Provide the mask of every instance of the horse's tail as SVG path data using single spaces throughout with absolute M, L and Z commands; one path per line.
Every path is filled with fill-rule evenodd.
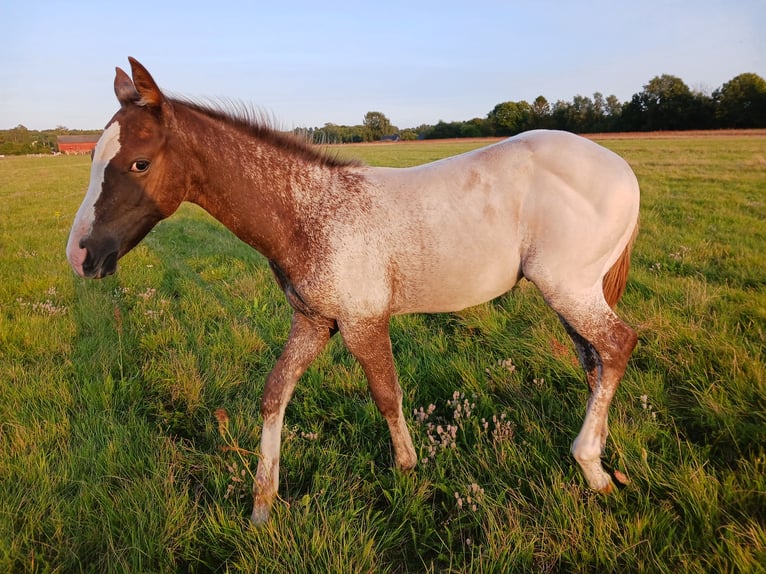
M 609 306 L 613 309 L 623 294 L 627 283 L 627 279 L 630 263 L 631 254 L 638 232 L 639 225 L 637 221 L 630 239 L 624 249 L 621 255 L 604 276 L 602 282 L 604 296 Z

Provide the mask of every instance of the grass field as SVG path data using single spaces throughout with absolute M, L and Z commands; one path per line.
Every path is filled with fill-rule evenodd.
M 642 187 L 641 232 L 634 253 L 632 275 L 618 312 L 639 331 L 640 341 L 612 407 L 605 463 L 626 475 L 630 483 L 608 498 L 590 492 L 568 450 L 585 413 L 586 387 L 565 332 L 532 286 L 524 282 L 503 298 L 456 314 L 396 318 L 391 333 L 413 437 L 422 460 L 413 474 L 394 472 L 387 428 L 368 395 L 360 368 L 336 339 L 303 377 L 287 412 L 280 491 L 269 525 L 256 531 L 248 523 L 260 428 L 259 402 L 264 380 L 286 339 L 290 312 L 263 259 L 198 209 L 186 205 L 122 261 L 118 274 L 102 281 L 77 280 L 65 262 L 64 249 L 70 225 L 88 182 L 87 157 L 0 158 L 0 567 L 7 572 L 764 572 L 766 549 L 766 136 L 602 140 L 632 163 Z M 338 150 L 377 165 L 411 165 L 480 146 L 480 141 L 344 147 Z M 216 420 L 216 409 L 226 410 L 228 422 Z

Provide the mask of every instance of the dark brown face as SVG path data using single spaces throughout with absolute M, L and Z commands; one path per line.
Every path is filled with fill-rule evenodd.
M 115 272 L 118 259 L 129 251 L 162 219 L 172 214 L 181 202 L 180 186 L 169 184 L 174 179 L 166 151 L 165 120 L 160 106 L 148 105 L 124 72 L 118 70 L 114 88 L 122 107 L 107 126 L 94 151 L 89 186 L 85 198 L 78 211 L 67 243 L 67 256 L 75 272 L 80 276 L 102 278 Z
M 162 138 L 150 120 L 129 117 L 134 114 L 120 112 L 116 115 L 98 142 L 94 155 L 88 191 L 75 219 L 67 248 L 67 255 L 76 272 L 83 277 L 103 277 L 116 272 L 117 260 L 135 246 L 165 215 L 151 193 L 160 191 L 162 163 L 161 144 Z

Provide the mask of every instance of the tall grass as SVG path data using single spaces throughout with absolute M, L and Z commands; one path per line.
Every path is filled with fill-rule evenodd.
M 264 380 L 286 339 L 290 312 L 263 259 L 198 209 L 186 205 L 122 261 L 118 275 L 94 283 L 74 278 L 62 254 L 69 227 L 88 180 L 87 158 L 0 158 L 0 487 L 0 570 L 12 572 L 528 572 L 532 571 L 761 572 L 766 559 L 766 372 L 764 365 L 766 314 L 766 139 L 759 137 L 603 141 L 633 164 L 643 189 L 641 225 L 630 282 L 618 312 L 639 331 L 640 342 L 612 407 L 605 463 L 626 475 L 630 483 L 609 498 L 589 492 L 568 450 L 585 413 L 586 387 L 567 337 L 534 288 L 525 282 L 498 300 L 454 314 L 400 317 L 392 323 L 392 339 L 420 464 L 412 474 L 395 472 L 385 424 L 368 395 L 362 371 L 336 339 L 302 378 L 286 414 L 280 494 L 270 522 L 260 530 L 249 527 L 250 493 L 260 430 L 259 402 Z M 340 148 L 373 164 L 407 165 L 465 150 L 438 143 Z M 227 424 L 215 419 L 216 409 L 226 409 Z

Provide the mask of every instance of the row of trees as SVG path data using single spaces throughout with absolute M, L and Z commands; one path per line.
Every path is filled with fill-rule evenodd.
M 509 101 L 498 104 L 483 118 L 475 118 L 466 121 L 446 122 L 400 130 L 381 112 L 368 112 L 360 126 L 343 126 L 327 123 L 324 127 L 296 130 L 316 143 L 340 143 L 374 141 L 393 136 L 400 139 L 508 136 L 530 129 L 540 128 L 561 129 L 579 133 L 736 128 L 766 128 L 766 81 L 755 73 L 745 73 L 737 76 L 710 94 L 692 90 L 680 78 L 667 74 L 655 77 L 627 102 L 622 102 L 614 95 L 605 96 L 599 92 L 594 93 L 592 98 L 578 95 L 570 101 L 557 101 L 551 104 L 543 95 L 539 96 L 531 103 L 524 101 Z
M 320 128 L 301 128 L 294 130 L 316 144 L 328 144 L 373 141 L 384 139 L 417 139 L 508 136 L 530 129 L 541 128 L 562 129 L 578 133 L 735 128 L 766 128 L 766 81 L 755 73 L 745 73 L 737 76 L 708 95 L 691 89 L 678 77 L 667 74 L 655 77 L 627 102 L 621 102 L 613 95 L 605 97 L 599 92 L 594 93 L 592 98 L 578 95 L 570 101 L 557 101 L 552 104 L 541 94 L 531 104 L 526 101 L 509 101 L 497 104 L 485 117 L 448 123 L 441 121 L 434 125 L 426 125 L 400 130 L 380 111 L 367 112 L 361 125 L 345 126 L 329 123 Z M 56 136 L 97 133 L 93 131 L 71 130 L 61 126 L 51 130 L 35 131 L 20 125 L 10 130 L 0 130 L 0 155 L 51 153 L 57 151 Z
M 339 125 L 327 122 L 322 128 L 296 128 L 294 132 L 317 144 L 328 144 L 351 143 L 377 141 L 388 138 L 395 139 L 417 139 L 419 132 L 415 129 L 401 130 L 392 124 L 383 112 L 371 111 L 366 113 L 362 124 L 353 126 Z M 423 126 L 424 130 L 429 126 Z

